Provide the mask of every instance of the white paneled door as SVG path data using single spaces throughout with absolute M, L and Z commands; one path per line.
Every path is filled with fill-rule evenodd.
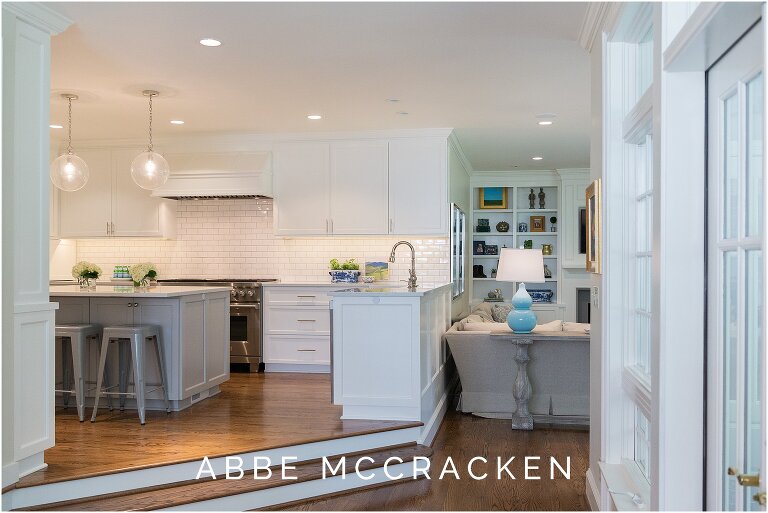
M 765 252 L 764 193 L 764 125 L 765 121 L 763 60 L 764 24 L 760 21 L 708 71 L 708 210 L 707 377 L 707 509 L 732 511 L 741 510 L 755 511 L 764 510 L 766 472 L 765 377 L 765 294 L 764 257 Z

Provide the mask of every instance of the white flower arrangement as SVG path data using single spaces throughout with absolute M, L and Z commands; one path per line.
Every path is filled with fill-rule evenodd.
M 149 262 L 141 263 L 130 266 L 129 272 L 135 285 L 157 277 L 157 271 L 155 265 Z
M 86 261 L 82 261 L 74 265 L 72 269 L 72 277 L 79 280 L 84 278 L 91 279 L 98 279 L 102 272 L 101 268 L 97 265 Z

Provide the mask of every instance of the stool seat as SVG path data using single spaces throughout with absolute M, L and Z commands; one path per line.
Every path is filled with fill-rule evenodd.
M 105 395 L 109 398 L 112 394 L 120 396 L 121 411 L 124 405 L 126 397 L 131 396 L 136 398 L 140 424 L 145 425 L 145 395 L 162 388 L 166 411 L 170 413 L 170 407 L 166 382 L 162 345 L 160 340 L 161 330 L 158 325 L 139 324 L 109 325 L 103 329 L 99 367 L 93 413 L 90 421 L 95 422 L 97 414 L 100 395 Z M 108 351 L 110 342 L 118 341 L 119 349 L 119 385 L 102 386 Z M 145 390 L 145 345 L 148 341 L 154 345 L 154 351 L 160 378 L 160 382 L 155 389 Z M 128 380 L 128 367 L 127 362 L 131 358 L 134 381 L 134 392 L 127 392 Z M 115 386 L 119 386 L 119 392 L 109 392 Z
M 55 336 L 58 337 L 67 336 L 70 334 L 83 334 L 87 336 L 99 334 L 101 330 L 101 326 L 94 324 L 57 324 L 55 327 Z

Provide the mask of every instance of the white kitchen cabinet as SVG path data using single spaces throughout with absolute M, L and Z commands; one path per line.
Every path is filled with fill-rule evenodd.
M 330 297 L 326 294 L 331 290 L 344 287 L 342 283 L 324 287 L 310 286 L 284 286 L 279 284 L 274 286 L 264 286 L 263 303 L 264 310 L 263 323 L 264 357 L 266 372 L 316 372 L 326 373 L 330 371 Z
M 327 235 L 330 230 L 330 144 L 322 142 L 277 143 L 274 149 L 274 167 L 275 171 L 273 180 L 275 201 L 274 226 L 276 235 Z
M 137 186 L 131 177 L 130 165 L 134 157 L 146 149 L 138 147 L 122 148 L 78 149 L 78 154 L 88 163 L 90 178 L 80 191 L 59 193 L 59 237 L 64 238 L 87 238 L 117 236 L 170 237 L 175 235 L 175 201 L 152 197 L 150 192 Z
M 388 204 L 388 141 L 346 141 L 331 143 L 330 188 L 331 193 L 330 210 L 330 232 L 336 235 L 360 235 L 387 234 L 389 229 Z
M 109 149 L 78 149 L 77 154 L 86 161 L 90 173 L 88 181 L 82 189 L 73 192 L 59 191 L 59 235 L 63 238 L 94 237 L 104 237 L 109 235 L 111 218 L 112 184 L 111 153 Z
M 412 234 L 421 235 L 444 235 L 448 233 L 448 190 L 447 143 L 446 138 L 429 138 L 397 139 L 389 142 L 389 213 L 391 220 L 390 233 L 408 235 Z

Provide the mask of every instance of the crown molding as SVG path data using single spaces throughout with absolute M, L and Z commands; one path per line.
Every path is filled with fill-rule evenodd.
M 464 168 L 467 175 L 471 176 L 475 171 L 471 163 L 468 159 L 459 140 L 454 131 L 452 131 L 448 138 L 449 144 L 454 147 L 459 158 Z
M 54 10 L 40 3 L 34 2 L 3 2 L 2 9 L 27 22 L 37 27 L 45 30 L 52 35 L 56 35 L 62 32 L 72 25 L 73 21 Z
M 610 2 L 596 2 L 588 4 L 587 9 L 581 24 L 578 37 L 578 42 L 587 52 L 591 53 L 595 42 L 603 29 L 610 13 L 616 7 Z

